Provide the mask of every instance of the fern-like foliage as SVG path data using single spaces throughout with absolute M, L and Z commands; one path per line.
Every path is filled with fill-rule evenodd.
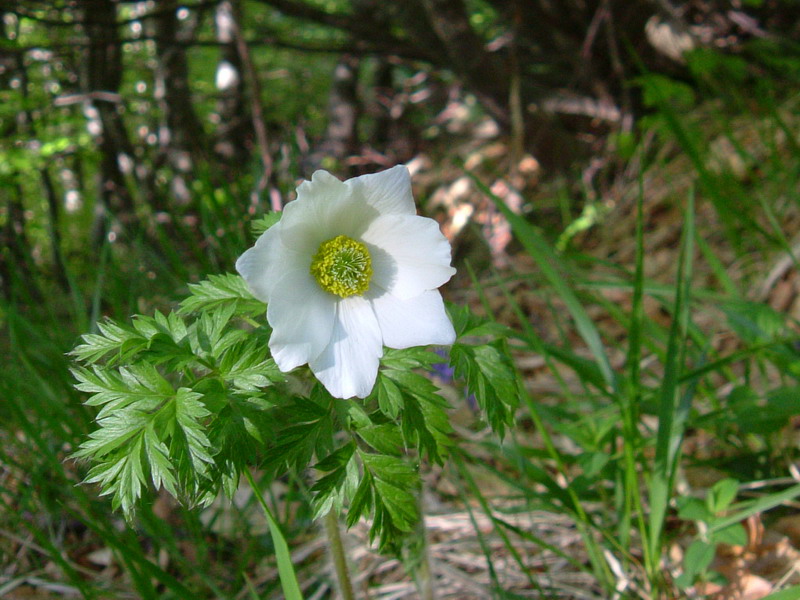
M 308 384 L 307 369 L 286 379 L 268 353 L 269 327 L 254 320 L 263 317 L 265 306 L 253 298 L 238 275 L 218 275 L 193 286 L 177 312 L 134 317 L 129 325 L 109 320 L 98 323 L 98 332 L 85 335 L 73 352 L 76 387 L 87 395 L 86 404 L 96 409 L 96 428 L 73 455 L 92 464 L 85 481 L 96 484 L 128 518 L 148 491 L 162 488 L 188 505 L 207 504 L 222 490 L 233 496 L 243 469 L 256 467 L 274 477 L 289 471 L 313 473 L 316 478 L 311 488 L 314 516 L 346 510 L 348 526 L 365 516 L 372 516 L 370 535 L 385 550 L 397 550 L 412 536 L 418 521 L 419 467 L 425 461 L 443 464 L 454 442 L 447 403 L 430 376 L 433 366 L 443 362 L 442 355 L 420 348 L 385 351 L 372 395 L 363 400 L 333 398 L 320 383 Z M 500 435 L 511 422 L 518 399 L 516 376 L 505 345 L 503 329 L 456 308 L 451 313 L 458 337 L 449 354 L 454 371 L 485 413 L 487 420 Z
M 182 314 L 174 313 L 135 317 L 130 325 L 107 320 L 98 324 L 98 333 L 87 334 L 71 354 L 78 361 L 73 370 L 78 389 L 89 394 L 85 404 L 99 408 L 96 418 L 97 428 L 73 455 L 93 463 L 85 482 L 99 484 L 102 494 L 112 496 L 112 506 L 130 517 L 146 489 L 161 487 L 188 504 L 209 503 L 222 487 L 232 493 L 236 477 L 253 453 L 253 446 L 264 442 L 262 415 L 272 407 L 268 389 L 285 379 L 269 355 L 264 333 L 245 330 L 241 321 L 255 312 L 255 302 L 236 275 L 214 277 L 191 288 L 192 296 L 183 303 Z M 258 312 L 264 313 L 264 305 L 259 303 Z

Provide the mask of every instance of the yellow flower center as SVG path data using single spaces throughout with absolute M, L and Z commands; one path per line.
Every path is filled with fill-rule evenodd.
M 354 295 L 360 295 L 367 291 L 373 271 L 371 265 L 371 257 L 365 245 L 344 235 L 340 235 L 322 243 L 311 261 L 310 272 L 323 290 L 344 298 Z

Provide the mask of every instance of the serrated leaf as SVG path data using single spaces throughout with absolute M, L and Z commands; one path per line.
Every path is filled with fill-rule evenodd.
M 417 472 L 407 463 L 403 459 L 391 456 L 376 454 L 370 454 L 359 452 L 360 456 L 365 466 L 369 470 L 373 477 L 392 482 L 402 487 L 415 487 L 419 480 Z
M 358 473 L 353 457 L 355 450 L 355 444 L 351 442 L 343 446 L 315 465 L 314 469 L 330 472 L 321 478 L 312 486 L 311 491 L 314 495 L 314 518 L 318 518 L 326 514 L 333 508 L 340 512 L 343 504 L 356 488 Z
M 126 517 L 130 517 L 135 504 L 141 496 L 142 489 L 146 484 L 144 471 L 141 460 L 143 435 L 139 434 L 133 441 L 129 451 L 119 455 L 114 460 L 102 463 L 92 468 L 87 475 L 86 483 L 98 483 L 101 487 L 101 495 L 112 495 L 112 506 L 115 510 L 121 507 Z
M 388 377 L 379 376 L 376 388 L 379 409 L 388 417 L 395 421 L 399 415 L 403 405 L 403 400 L 401 392 L 395 383 Z
M 397 427 L 394 423 L 384 423 L 386 424 L 372 425 L 356 429 L 357 435 L 369 445 L 381 454 L 396 456 L 400 455 L 403 445 L 403 438 Z
M 407 370 L 419 368 L 427 369 L 433 364 L 441 362 L 441 356 L 423 347 L 413 347 L 400 350 L 387 348 L 380 362 L 383 367 L 390 369 L 403 370 Z
M 226 344 L 220 344 L 221 339 L 225 333 L 225 329 L 235 310 L 235 305 L 229 304 L 202 311 L 194 329 L 195 333 L 196 345 L 193 349 L 198 355 L 218 357 L 230 346 L 246 336 L 246 332 L 239 330 L 235 330 L 228 332 L 229 337 Z
M 438 388 L 427 378 L 417 373 L 403 370 L 385 369 L 379 373 L 379 386 L 388 387 L 384 380 L 388 379 L 397 388 L 403 408 L 399 412 L 401 429 L 408 445 L 416 446 L 421 454 L 426 454 L 435 462 L 441 463 L 447 449 L 451 444 L 449 436 L 452 431 L 446 411 L 448 404 L 438 393 Z
M 318 462 L 312 468 L 326 472 L 342 468 L 349 462 L 356 448 L 354 443 L 350 442 L 339 448 L 331 454 Z
M 406 489 L 397 486 L 387 481 L 380 479 L 375 479 L 374 484 L 374 489 L 381 502 L 391 517 L 393 525 L 401 531 L 407 532 L 412 531 L 419 518 L 416 506 L 416 500 L 413 494 Z
M 448 303 L 447 310 L 453 324 L 458 340 L 463 342 L 467 338 L 475 339 L 486 338 L 496 338 L 507 337 L 513 332 L 509 328 L 494 321 L 479 317 L 472 312 L 468 306 L 455 305 Z
M 253 297 L 247 286 L 246 282 L 237 274 L 210 275 L 207 280 L 194 284 L 189 284 L 190 296 L 182 301 L 178 313 L 187 314 L 216 308 L 225 305 L 233 305 L 237 314 L 248 315 L 261 314 L 265 312 L 265 305 Z
M 204 426 L 200 422 L 211 414 L 199 400 L 203 396 L 187 388 L 180 388 L 174 398 L 176 423 L 183 435 L 182 439 L 185 443 L 193 466 L 196 472 L 202 475 L 206 473 L 208 465 L 213 464 L 213 459 L 210 454 L 211 445 L 206 435 Z
M 86 334 L 82 336 L 83 343 L 74 348 L 69 354 L 80 361 L 91 364 L 96 363 L 105 357 L 113 364 L 128 357 L 147 345 L 147 339 L 135 330 L 112 320 L 98 321 L 99 334 Z M 108 356 L 115 353 L 115 356 Z
M 362 479 L 353 497 L 347 513 L 346 524 L 348 528 L 353 526 L 359 519 L 362 515 L 366 515 L 371 511 L 373 502 L 372 487 L 373 487 L 371 475 L 367 471 Z
M 398 532 L 407 532 L 413 529 L 419 518 L 415 494 L 420 484 L 419 475 L 403 460 L 396 457 L 359 452 L 362 461 L 372 481 L 375 510 L 373 526 L 370 533 L 371 537 L 379 532 L 383 548 L 392 543 Z
M 451 363 L 455 370 L 456 376 L 463 377 L 467 384 L 467 388 L 475 397 L 480 408 L 485 412 L 487 420 L 497 434 L 502 437 L 507 426 L 513 425 L 513 416 L 519 400 L 516 374 L 507 347 L 502 339 L 488 344 L 472 346 L 458 343 L 453 345 L 450 352 Z
M 165 444 L 157 437 L 151 423 L 144 429 L 144 445 L 150 469 L 151 479 L 155 488 L 158 489 L 163 486 L 173 497 L 178 497 L 177 486 L 177 481 L 173 473 L 173 466 L 169 459 L 169 451 Z
M 140 434 L 149 421 L 148 415 L 136 409 L 126 408 L 114 412 L 103 418 L 98 420 L 99 429 L 89 434 L 88 439 L 84 441 L 73 455 L 74 458 L 85 458 L 102 459 L 119 448 L 129 443 L 136 436 Z
M 273 359 L 269 357 L 266 342 L 241 330 L 234 330 L 246 334 L 222 352 L 217 364 L 220 374 L 225 382 L 232 384 L 235 389 L 234 392 L 244 392 L 248 395 L 274 383 L 284 381 L 285 377 L 278 368 Z
M 265 214 L 261 217 L 252 221 L 250 225 L 253 235 L 257 237 L 261 235 L 280 221 L 282 214 L 281 212 L 271 212 Z

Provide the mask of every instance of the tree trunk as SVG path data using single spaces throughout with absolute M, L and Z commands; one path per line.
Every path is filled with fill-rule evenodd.
M 508 101 L 509 97 L 508 64 L 499 54 L 489 52 L 483 39 L 473 30 L 469 20 L 469 15 L 463 0 L 420 0 L 430 23 L 445 49 L 448 59 L 454 70 L 474 92 L 499 121 L 505 124 L 509 122 Z
M 186 180 L 192 172 L 194 164 L 206 159 L 206 136 L 201 122 L 194 109 L 189 84 L 189 72 L 185 44 L 191 36 L 182 33 L 177 14 L 179 4 L 177 0 L 162 0 L 159 4 L 159 12 L 155 22 L 157 64 L 155 94 L 164 122 L 159 131 L 160 146 L 168 164 L 172 167 L 171 195 L 179 204 L 186 205 L 191 204 L 191 194 Z M 166 210 L 170 207 L 158 207 Z
M 113 100 L 119 89 L 123 74 L 122 49 L 119 39 L 116 18 L 116 4 L 111 0 L 80 0 L 83 16 L 84 29 L 89 42 L 85 60 L 84 85 L 86 93 L 105 92 L 103 99 L 96 98 L 92 100 L 100 127 L 98 142 L 101 154 L 99 181 L 100 192 L 95 231 L 95 243 L 99 243 L 105 235 L 109 219 L 115 221 L 125 234 L 134 237 L 142 230 L 137 214 L 134 199 L 127 185 L 124 169 L 133 176 L 134 152 L 121 115 L 121 104 Z
M 236 19 L 231 2 L 221 2 L 216 9 L 215 20 L 217 40 L 222 44 L 220 61 L 217 66 L 216 77 L 216 86 L 220 94 L 217 106 L 220 121 L 217 126 L 214 152 L 231 171 L 230 178 L 235 178 L 246 165 L 251 153 L 253 146 L 251 117 L 246 99 L 245 78 L 241 57 L 236 44 Z

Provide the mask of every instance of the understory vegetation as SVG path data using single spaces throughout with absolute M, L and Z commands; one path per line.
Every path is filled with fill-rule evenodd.
M 355 598 L 692 598 L 800 598 L 800 436 L 800 93 L 800 9 L 781 0 L 663 2 L 528 2 L 509 0 L 416 0 L 400 3 L 345 0 L 150 1 L 0 2 L 0 446 L 0 596 L 12 598 L 336 598 L 342 594 L 321 521 L 330 512 L 339 518 Z M 452 348 L 386 353 L 371 397 L 339 401 L 300 377 L 285 377 L 268 357 L 265 306 L 250 294 L 233 265 L 315 170 L 324 168 L 343 179 L 397 165 L 408 165 L 420 214 L 436 219 L 452 245 L 456 276 L 441 290 L 459 338 Z M 137 430 L 130 420 L 107 421 L 138 401 L 155 401 Z M 128 437 L 120 442 L 97 433 L 104 419 Z

